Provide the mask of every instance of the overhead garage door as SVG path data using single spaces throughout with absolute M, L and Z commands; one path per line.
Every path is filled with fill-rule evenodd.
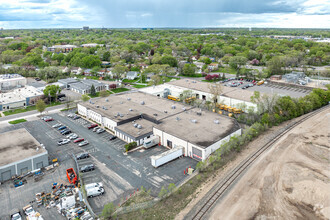
M 198 160 L 202 160 L 202 151 L 198 149 L 193 147 L 192 149 L 193 157 L 194 158 Z
M 43 166 L 43 162 L 39 162 L 38 164 L 37 162 L 37 169 L 44 167 Z
M 28 167 L 23 168 L 21 170 L 21 174 L 24 174 L 28 172 Z
M 1 172 L 1 177 L 2 181 L 5 181 L 11 179 L 12 175 L 10 170 L 7 171 L 2 173 Z

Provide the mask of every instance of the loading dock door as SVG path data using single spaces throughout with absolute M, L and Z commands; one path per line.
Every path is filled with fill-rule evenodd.
M 21 174 L 24 174 L 28 172 L 28 168 L 26 167 L 21 169 Z
M 37 162 L 37 169 L 44 167 L 43 166 L 43 162 L 39 162 L 38 164 Z
M 10 170 L 7 171 L 2 173 L 1 172 L 1 177 L 2 181 L 5 181 L 11 179 L 12 175 Z
M 198 149 L 193 147 L 192 150 L 193 158 L 198 160 L 202 160 L 202 151 Z

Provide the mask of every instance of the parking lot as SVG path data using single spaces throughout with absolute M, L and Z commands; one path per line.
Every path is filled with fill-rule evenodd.
M 254 91 L 258 91 L 262 93 L 271 94 L 277 94 L 280 96 L 290 96 L 293 98 L 297 98 L 305 96 L 310 93 L 310 90 L 306 89 L 298 88 L 287 86 L 285 86 L 265 83 L 261 85 L 256 85 L 245 88 L 247 90 Z M 231 83 L 236 83 L 240 82 L 243 83 L 236 87 L 241 89 L 245 86 L 252 83 L 253 82 L 248 82 L 245 80 L 230 80 L 232 81 L 222 83 L 225 85 L 230 86 Z
M 13 188 L 10 183 L 0 186 L 0 199 L 5 198 L 5 202 L 0 204 L 0 210 L 7 212 L 16 207 L 21 209 L 23 207 L 35 198 L 35 194 L 41 191 L 45 191 L 50 192 L 52 183 L 55 182 L 65 181 L 68 183 L 65 172 L 66 168 L 75 167 L 74 161 L 72 160 L 71 155 L 86 152 L 90 153 L 90 158 L 84 159 L 78 161 L 79 167 L 89 164 L 94 164 L 95 170 L 81 174 L 85 185 L 86 184 L 97 182 L 102 182 L 105 190 L 105 194 L 101 196 L 90 198 L 89 202 L 96 213 L 100 214 L 105 204 L 112 202 L 116 205 L 143 185 L 147 190 L 151 189 L 151 194 L 157 196 L 162 186 L 166 187 L 171 183 L 178 185 L 185 178 L 183 170 L 190 166 L 194 168 L 198 161 L 186 157 L 175 160 L 156 169 L 151 165 L 150 156 L 160 154 L 168 149 L 161 146 L 157 146 L 146 150 L 142 149 L 132 152 L 127 155 L 124 154 L 124 148 L 125 142 L 119 139 L 109 140 L 110 133 L 106 132 L 98 134 L 86 128 L 91 123 L 82 118 L 75 120 L 67 117 L 67 112 L 63 112 L 58 114 L 53 114 L 54 121 L 46 122 L 39 120 L 24 123 L 0 129 L 0 132 L 2 132 L 23 127 L 27 129 L 40 143 L 44 144 L 49 154 L 50 159 L 58 158 L 60 165 L 54 173 L 45 175 L 41 181 L 32 184 L 28 181 L 22 188 L 18 189 Z M 77 143 L 72 142 L 58 147 L 57 142 L 65 137 L 56 129 L 51 126 L 58 123 L 68 126 L 72 131 L 89 142 L 86 146 L 79 147 Z M 42 210 L 41 208 L 40 213 L 47 219 L 54 219 L 55 214 L 58 220 L 60 217 L 55 208 Z M 21 195 L 24 199 L 20 200 Z

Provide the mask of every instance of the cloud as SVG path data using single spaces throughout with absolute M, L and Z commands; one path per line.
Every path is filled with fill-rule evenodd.
M 27 28 L 26 24 L 37 27 L 60 27 L 76 27 L 80 25 L 88 25 L 92 27 L 101 27 L 101 26 L 118 28 L 123 27 L 229 27 L 250 26 L 259 27 L 263 26 L 272 27 L 290 26 L 295 27 L 319 27 L 328 28 L 330 25 L 330 0 L 324 0 L 214 0 L 169 0 L 165 1 L 159 0 L 92 0 L 0 0 L 0 23 L 7 25 L 4 27 Z

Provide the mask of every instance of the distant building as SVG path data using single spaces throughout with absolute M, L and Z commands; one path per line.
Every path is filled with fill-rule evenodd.
M 281 80 L 282 79 L 282 75 L 273 75 L 269 78 L 272 80 Z
M 27 84 L 27 79 L 24 77 L 18 74 L 3 74 L 1 75 L 0 76 L 0 91 L 9 90 L 14 88 L 18 88 L 23 87 Z
M 25 174 L 31 171 L 39 169 L 49 165 L 48 159 L 48 151 L 24 128 L 23 128 L 3 133 L 0 133 L 0 172 L 0 182 L 3 182 L 7 180 L 10 180 L 13 176 Z
M 126 75 L 126 79 L 133 80 L 138 77 L 138 75 L 139 73 L 135 71 L 129 71 Z
M 101 47 L 105 45 L 103 44 L 92 43 L 88 43 L 86 44 L 82 44 L 81 47 L 87 48 L 98 47 L 96 46 L 101 46 Z
M 83 28 L 81 29 L 85 30 L 89 30 L 89 26 L 83 26 Z
M 96 92 L 102 91 L 108 89 L 108 85 L 98 81 L 89 79 L 78 80 L 73 78 L 69 78 L 65 79 L 61 79 L 57 81 L 65 86 L 63 87 L 65 88 L 75 92 L 82 94 L 89 94 L 90 92 L 91 86 L 94 85 Z
M 48 46 L 47 51 L 54 52 L 60 52 L 65 53 L 73 51 L 73 49 L 77 48 L 77 46 L 73 45 L 55 45 L 51 47 L 49 47 Z

